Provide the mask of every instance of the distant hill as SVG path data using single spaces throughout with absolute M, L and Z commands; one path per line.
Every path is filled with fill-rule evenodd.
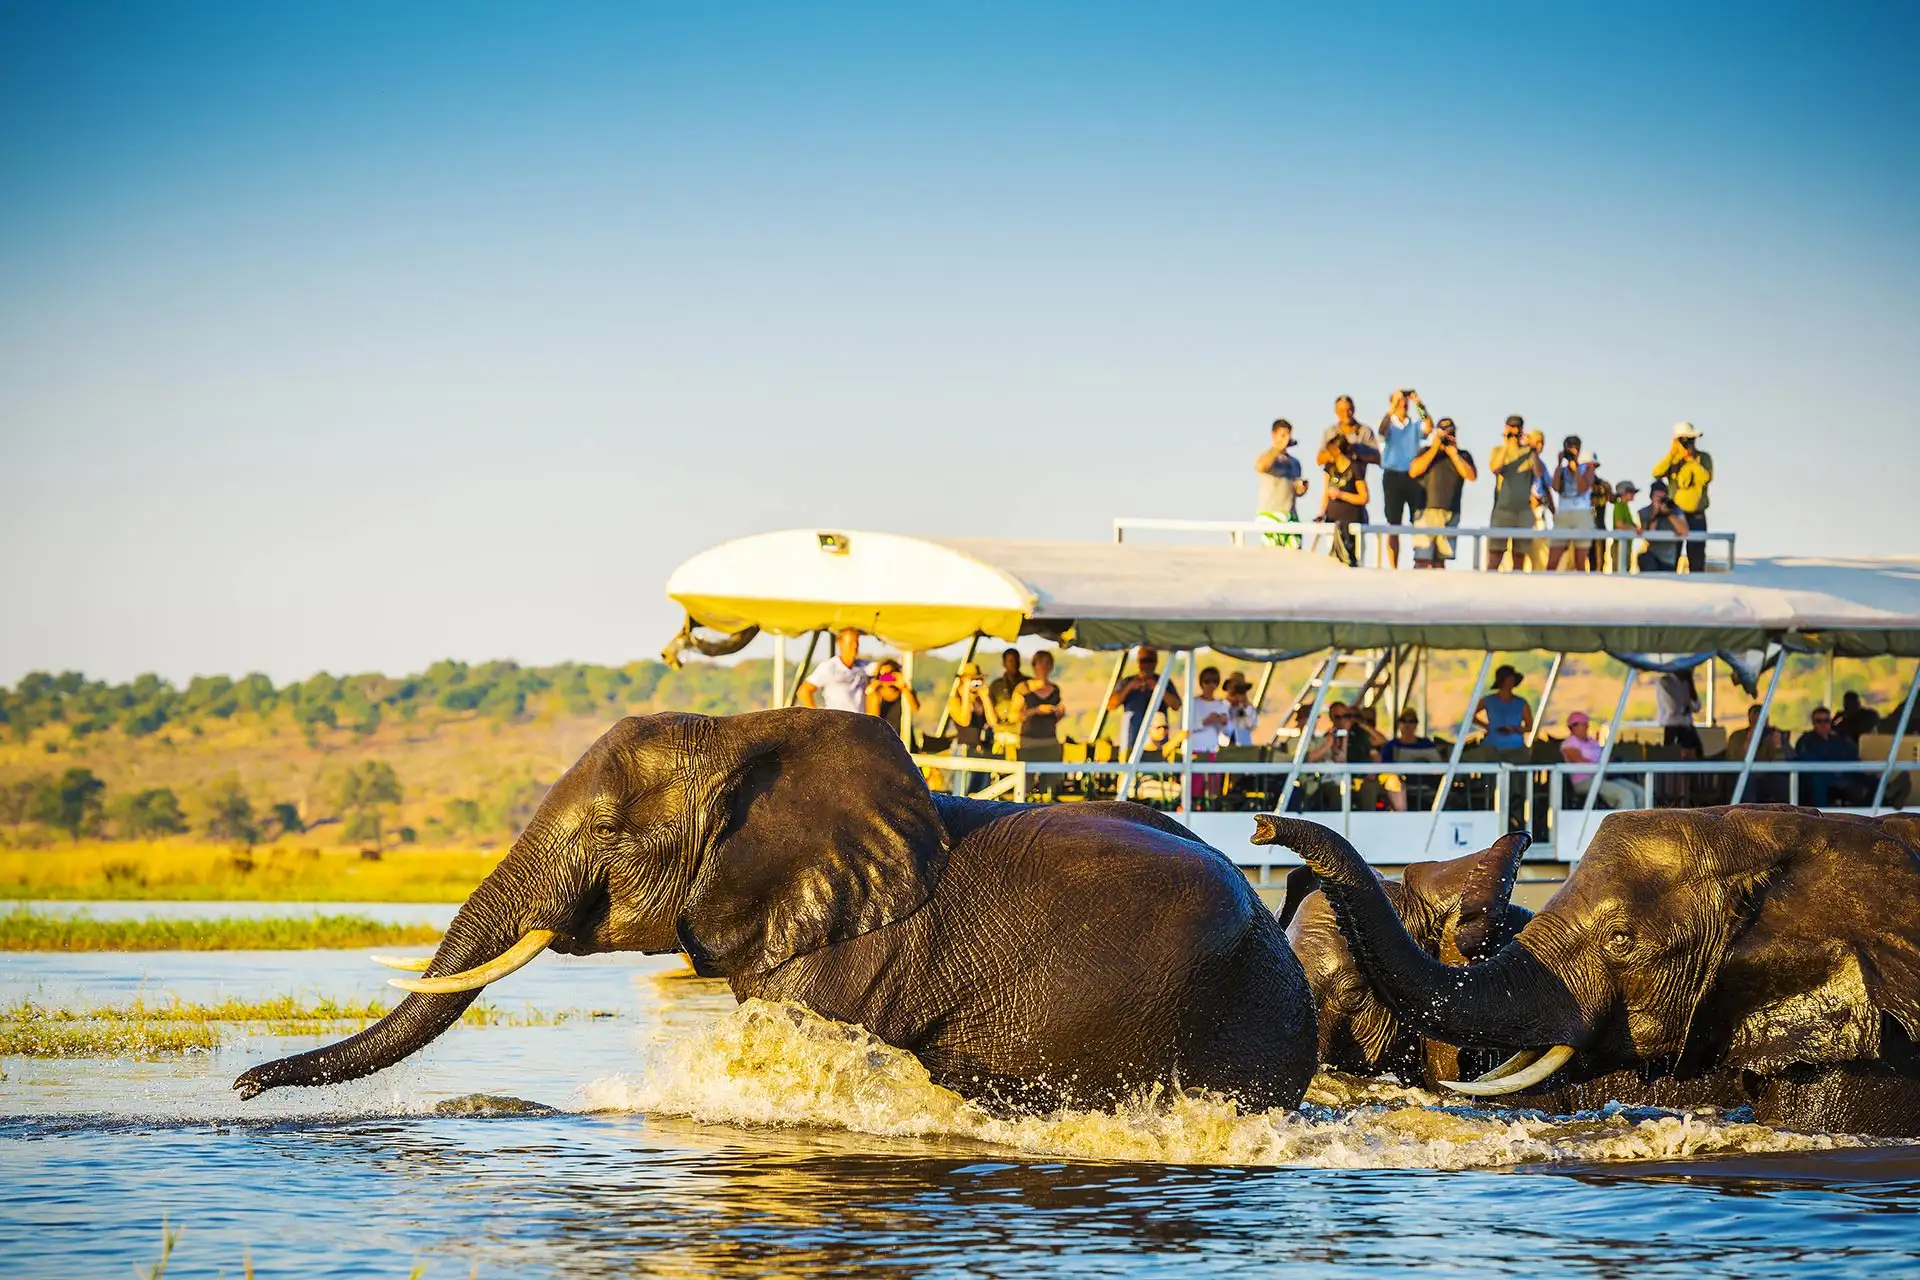
M 278 687 L 264 675 L 197 677 L 183 689 L 150 674 L 122 684 L 35 673 L 0 691 L 0 843 L 53 846 L 78 838 L 165 839 L 173 837 L 315 845 L 495 847 L 516 835 L 552 781 L 620 716 L 675 709 L 727 715 L 764 707 L 771 697 L 771 662 L 762 659 L 728 663 L 696 661 L 676 670 L 654 660 L 614 666 L 440 662 L 412 676 L 322 674 Z M 1068 734 L 1085 738 L 1112 668 L 1112 656 L 1066 651 L 1057 674 L 1069 708 Z M 1555 725 L 1576 705 L 1603 720 L 1611 711 L 1619 679 L 1590 662 L 1568 661 L 1547 719 Z M 1439 655 L 1430 685 L 1432 719 L 1443 728 L 1459 720 L 1472 673 L 1466 654 Z M 1822 690 L 1821 659 L 1794 659 L 1775 721 L 1797 731 Z M 1907 669 L 1883 660 L 1846 664 L 1840 688 L 1862 688 L 1884 710 L 1904 691 Z M 915 666 L 923 729 L 932 729 L 955 662 L 922 654 Z M 1314 663 L 1308 658 L 1282 665 L 1267 708 L 1270 726 Z M 1722 680 L 1719 707 L 1723 723 L 1740 721 L 1747 700 Z M 1546 659 L 1525 654 L 1514 659 L 1530 675 L 1522 693 L 1536 698 Z M 1651 692 L 1642 688 L 1630 715 L 1651 715 Z M 998 674 L 998 654 L 981 654 L 988 676 Z M 1220 657 L 1222 669 L 1252 667 Z

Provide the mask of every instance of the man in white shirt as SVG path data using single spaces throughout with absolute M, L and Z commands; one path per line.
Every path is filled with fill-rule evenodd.
M 1233 723 L 1231 706 L 1219 693 L 1220 674 L 1217 668 L 1209 666 L 1198 673 L 1198 688 L 1190 713 L 1190 736 L 1194 753 L 1213 753 L 1224 743 Z
M 860 630 L 848 627 L 837 632 L 835 654 L 817 665 L 800 687 L 799 699 L 804 706 L 862 713 L 866 711 L 866 690 L 869 679 L 868 664 L 859 657 Z

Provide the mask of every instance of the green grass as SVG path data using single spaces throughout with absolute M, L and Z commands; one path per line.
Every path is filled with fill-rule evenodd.
M 55 916 L 18 907 L 0 915 L 0 951 L 170 951 L 355 949 L 373 946 L 430 944 L 439 941 L 440 931 L 431 925 L 385 923 L 360 915 L 324 915 L 297 917 L 227 917 L 194 920 L 146 919 L 115 921 L 97 920 L 85 915 Z
M 210 1004 L 176 1000 L 163 1004 L 135 1003 L 71 1009 L 48 1006 L 26 999 L 0 1009 L 0 1056 L 59 1057 L 151 1057 L 217 1048 L 228 1033 L 310 1035 L 363 1026 L 385 1015 L 392 1007 L 380 1000 L 338 1001 L 324 998 L 309 1002 L 284 994 L 259 1000 L 230 999 Z M 482 1002 L 470 1006 L 461 1019 L 464 1025 L 480 1027 L 536 1027 L 617 1016 L 617 1011 L 573 1009 L 543 1010 L 528 1006 L 516 1013 Z

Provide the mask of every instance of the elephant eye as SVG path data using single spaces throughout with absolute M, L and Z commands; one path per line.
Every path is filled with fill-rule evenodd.
M 1633 946 L 1633 935 L 1628 931 L 1616 928 L 1607 939 L 1606 948 L 1611 954 L 1620 955 L 1631 951 Z
M 617 834 L 617 827 L 611 820 L 603 819 L 595 823 L 594 830 L 595 836 L 603 840 L 612 840 Z

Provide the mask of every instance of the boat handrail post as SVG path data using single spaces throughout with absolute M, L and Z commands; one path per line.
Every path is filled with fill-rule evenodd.
M 1760 744 L 1767 730 L 1771 710 L 1788 657 L 1787 649 L 1780 647 L 1760 707 L 1759 715 L 1751 730 L 1743 760 L 1743 764 L 1730 798 L 1730 803 L 1736 805 L 1742 802 L 1757 755 Z
M 1340 646 L 1333 646 L 1321 670 L 1321 677 L 1309 713 L 1298 734 L 1294 747 L 1292 764 L 1275 807 L 1275 812 L 1284 814 L 1297 785 L 1299 774 L 1320 715 L 1324 709 L 1333 679 L 1344 651 Z
M 1423 847 L 1423 856 L 1430 852 L 1432 842 L 1464 752 L 1466 737 L 1472 726 L 1492 665 L 1494 653 L 1490 650 L 1485 653 L 1468 700 L 1467 705 L 1450 751 L 1447 769 L 1443 775 L 1431 809 L 1429 828 Z
M 1895 769 L 1916 701 L 1916 695 L 1920 695 L 1920 660 L 1916 660 L 1914 677 L 1910 683 L 1903 707 L 1901 717 L 1897 723 L 1886 761 L 1875 792 L 1871 813 L 1878 815 L 1881 810 L 1892 775 Z
M 1615 746 L 1631 693 L 1635 685 L 1639 671 L 1628 666 L 1614 714 L 1609 724 L 1607 736 L 1590 782 L 1582 809 L 1581 825 L 1575 843 L 1583 851 L 1592 813 L 1596 805 Z M 1650 793 L 1647 799 L 1650 803 L 1653 798 Z
M 1183 734 L 1181 752 L 1182 773 L 1180 805 L 1179 811 L 1182 822 L 1190 826 L 1192 815 L 1193 761 L 1192 740 L 1192 711 L 1195 692 L 1195 671 L 1197 648 L 1190 647 L 1185 652 L 1181 720 Z

